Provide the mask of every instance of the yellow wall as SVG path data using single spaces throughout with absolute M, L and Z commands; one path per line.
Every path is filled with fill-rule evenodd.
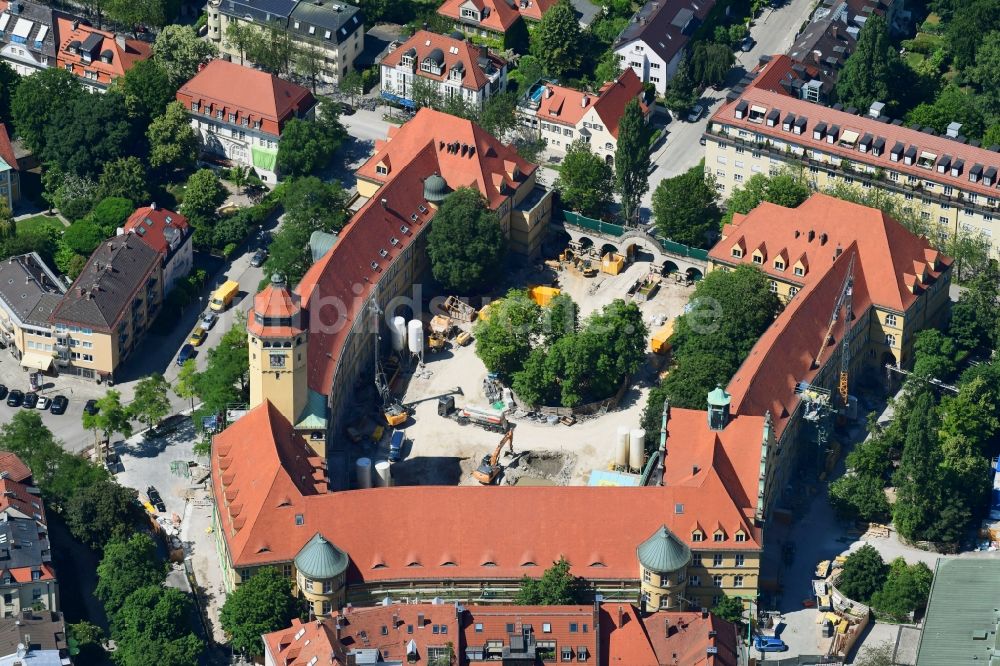
M 294 425 L 302 414 L 308 401 L 307 370 L 307 334 L 304 333 L 294 338 L 258 338 L 252 333 L 248 334 L 250 361 L 250 408 L 257 406 L 267 399 Z M 292 346 L 285 347 L 286 342 Z M 273 363 L 280 358 L 281 362 Z

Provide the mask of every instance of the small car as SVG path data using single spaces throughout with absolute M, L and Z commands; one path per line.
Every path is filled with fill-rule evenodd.
M 399 462 L 402 457 L 402 448 L 405 442 L 405 433 L 400 430 L 394 430 L 391 435 L 388 459 L 391 463 Z
M 176 362 L 178 366 L 183 366 L 186 361 L 196 356 L 196 351 L 193 345 L 189 344 L 182 345 L 182 347 L 177 357 Z
M 54 397 L 51 402 L 50 408 L 50 412 L 55 415 L 60 415 L 64 414 L 68 406 L 68 400 L 65 396 L 60 394 Z
M 754 641 L 754 648 L 760 652 L 782 652 L 788 650 L 788 646 L 780 638 L 770 636 L 756 635 Z
M 193 331 L 189 338 L 188 343 L 194 347 L 200 346 L 205 340 L 207 336 L 206 330 L 200 326 L 197 326 Z
M 122 464 L 121 458 L 119 454 L 115 452 L 111 452 L 106 455 L 105 463 L 107 470 L 112 474 L 117 473 Z
M 216 313 L 209 310 L 202 315 L 200 319 L 200 326 L 207 331 L 213 328 L 218 319 L 218 315 Z
M 23 396 L 23 401 L 21 407 L 29 409 L 34 409 L 38 402 L 39 397 L 36 393 L 32 392 L 28 392 Z
M 84 408 L 84 412 L 92 416 L 97 414 L 99 411 L 95 399 L 89 399 L 85 404 Z
M 750 52 L 756 43 L 754 39 L 750 36 L 746 36 L 742 41 L 739 49 L 743 52 Z
M 705 112 L 705 106 L 698 104 L 693 107 L 686 120 L 693 123 L 698 121 L 702 117 Z
M 266 250 L 262 249 L 258 249 L 253 255 L 250 261 L 251 266 L 255 267 L 259 267 L 263 265 L 267 258 L 268 254 Z
M 699 144 L 702 146 L 706 146 L 706 139 L 704 136 L 699 139 Z
M 17 407 L 21 406 L 24 401 L 25 396 L 23 391 L 15 389 L 9 392 L 7 399 L 7 406 Z
M 40 410 L 48 410 L 52 401 L 46 396 L 38 396 L 36 408 Z
M 1 384 L 0 385 L 0 400 L 5 399 L 8 393 L 8 389 L 5 385 Z
M 146 493 L 150 503 L 161 513 L 165 513 L 166 511 L 165 505 L 157 489 L 153 486 L 148 486 Z

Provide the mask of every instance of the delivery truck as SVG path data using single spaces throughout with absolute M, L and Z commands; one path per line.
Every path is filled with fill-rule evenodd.
M 228 308 L 239 291 L 239 282 L 230 280 L 226 282 L 213 292 L 209 304 L 210 309 L 215 312 L 221 312 Z

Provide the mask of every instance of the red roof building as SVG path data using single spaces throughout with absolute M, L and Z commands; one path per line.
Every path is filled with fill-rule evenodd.
M 138 208 L 126 221 L 120 233 L 134 233 L 145 244 L 160 254 L 163 260 L 164 282 L 164 294 L 170 293 L 179 280 L 187 276 L 193 265 L 193 231 L 185 216 L 171 210 L 160 208 L 155 203 L 146 207 Z
M 556 0 L 519 0 L 515 3 L 504 0 L 446 0 L 436 11 L 442 16 L 455 20 L 456 28 L 468 32 L 475 32 L 482 30 L 501 34 L 505 33 L 520 19 L 540 21 L 545 12 L 556 4 Z
M 81 80 L 85 87 L 97 92 L 104 92 L 113 79 L 123 76 L 137 62 L 148 59 L 152 54 L 151 45 L 145 42 L 127 39 L 120 35 L 98 29 L 69 17 L 59 17 L 57 21 L 57 32 L 59 39 L 57 58 L 58 68 L 70 71 Z

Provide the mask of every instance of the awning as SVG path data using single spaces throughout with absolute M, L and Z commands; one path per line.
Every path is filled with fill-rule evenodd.
M 845 130 L 842 134 L 841 141 L 845 143 L 852 144 L 856 143 L 859 137 L 859 133 L 849 130 Z
M 31 368 L 44 371 L 47 370 L 52 366 L 53 358 L 51 354 L 47 354 L 34 352 L 26 352 L 21 360 L 21 365 L 27 368 Z
M 936 154 L 930 153 L 923 150 L 920 154 L 920 159 L 932 162 L 936 160 L 937 156 Z
M 750 108 L 751 112 L 757 113 L 761 113 L 762 114 L 766 112 L 766 107 L 764 107 L 756 105 L 752 105 Z

